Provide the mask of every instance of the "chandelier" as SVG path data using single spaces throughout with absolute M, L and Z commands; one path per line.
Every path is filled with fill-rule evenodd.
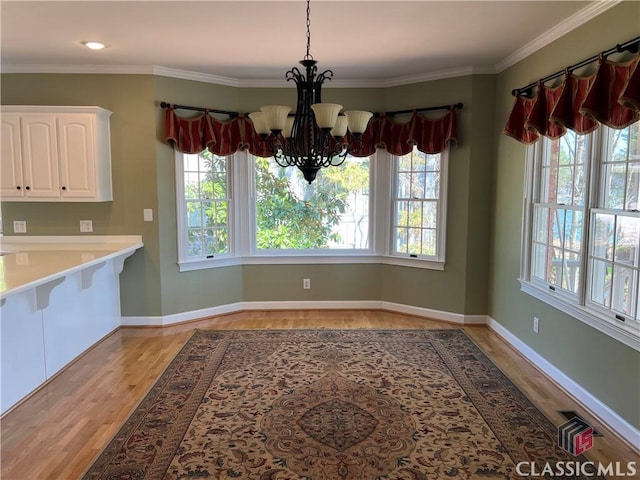
M 307 0 L 306 23 L 306 34 L 307 38 L 306 55 L 299 63 L 304 67 L 304 73 L 295 66 L 285 74 L 287 81 L 294 80 L 297 90 L 297 98 L 295 114 L 290 115 L 291 107 L 279 105 L 262 106 L 259 112 L 251 112 L 249 116 L 257 133 L 280 167 L 296 166 L 310 185 L 320 168 L 341 165 L 350 152 L 362 145 L 361 136 L 373 114 L 371 112 L 351 110 L 340 114 L 343 105 L 321 102 L 321 90 L 324 81 L 332 79 L 334 73 L 328 69 L 318 75 L 317 62 L 310 53 L 310 0 Z

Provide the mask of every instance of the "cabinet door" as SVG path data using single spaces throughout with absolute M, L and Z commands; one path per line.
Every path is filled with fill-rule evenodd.
M 23 115 L 20 120 L 23 160 L 25 196 L 35 198 L 60 198 L 58 160 L 58 154 L 55 119 L 55 115 Z
M 21 147 L 20 140 L 20 116 L 8 114 L 1 117 L 1 140 L 0 175 L 0 195 L 5 198 L 19 198 L 24 196 L 24 191 Z
M 94 115 L 78 114 L 66 114 L 57 116 L 58 139 L 60 156 L 60 171 L 61 197 L 96 197 L 96 177 L 95 134 Z

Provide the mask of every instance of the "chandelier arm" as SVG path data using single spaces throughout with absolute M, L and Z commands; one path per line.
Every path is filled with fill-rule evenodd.
M 291 70 L 287 71 L 285 76 L 287 81 L 293 80 L 297 83 L 301 81 L 303 81 L 304 77 L 303 75 L 297 67 L 292 67 Z

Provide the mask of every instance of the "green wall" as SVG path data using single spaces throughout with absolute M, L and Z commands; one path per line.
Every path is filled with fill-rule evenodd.
M 640 2 L 622 2 L 584 25 L 557 40 L 498 75 L 497 79 L 494 136 L 496 156 L 493 171 L 493 199 L 489 315 L 539 354 L 636 427 L 640 427 L 640 353 L 572 317 L 568 316 L 520 291 L 519 278 L 525 153 L 525 146 L 503 134 L 502 130 L 513 104 L 512 90 L 625 41 L 640 35 Z M 540 318 L 540 331 L 537 336 L 532 329 L 534 315 Z

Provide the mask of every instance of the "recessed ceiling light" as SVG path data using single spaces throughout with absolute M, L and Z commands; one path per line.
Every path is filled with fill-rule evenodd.
M 81 43 L 86 46 L 88 48 L 94 50 L 100 50 L 105 48 L 106 47 L 103 43 L 94 41 L 86 41 Z

